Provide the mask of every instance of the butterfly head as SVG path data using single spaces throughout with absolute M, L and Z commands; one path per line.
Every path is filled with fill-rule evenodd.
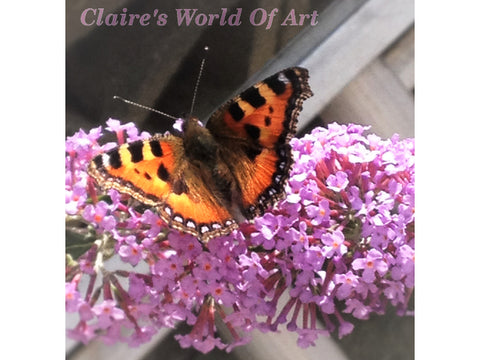
M 188 132 L 188 131 L 196 128 L 199 127 L 203 128 L 204 126 L 202 122 L 196 117 L 189 115 L 184 118 L 181 118 L 177 120 L 177 121 L 181 123 L 181 131 L 184 133 Z
M 217 154 L 218 144 L 208 129 L 204 127 L 197 117 L 188 117 L 184 122 L 182 126 L 185 154 L 190 160 L 197 160 L 207 164 L 215 162 L 217 159 Z

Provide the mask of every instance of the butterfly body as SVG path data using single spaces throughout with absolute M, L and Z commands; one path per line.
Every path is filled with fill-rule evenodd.
M 229 234 L 242 221 L 260 215 L 284 195 L 284 187 L 292 162 L 289 140 L 295 133 L 297 120 L 303 101 L 312 95 L 308 82 L 308 71 L 301 68 L 288 68 L 249 88 L 219 108 L 210 118 L 204 128 L 195 117 L 187 118 L 184 123 L 182 136 L 164 135 L 154 135 L 151 139 L 124 144 L 94 158 L 89 166 L 88 172 L 104 189 L 113 188 L 157 209 L 160 216 L 172 227 L 196 236 L 204 242 L 215 236 Z

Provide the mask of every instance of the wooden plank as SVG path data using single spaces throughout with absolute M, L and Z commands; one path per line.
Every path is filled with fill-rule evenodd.
M 272 58 L 277 59 L 277 52 L 281 49 L 298 34 L 298 26 L 275 26 L 266 32 L 264 27 L 251 27 L 252 34 L 251 47 L 258 50 L 250 52 L 248 62 L 249 74 L 253 74 L 264 66 L 266 59 Z M 257 0 L 255 7 L 265 9 L 272 9 L 277 8 L 279 11 L 276 16 L 277 19 L 282 19 L 287 16 L 289 9 L 295 9 L 296 13 L 310 13 L 315 9 L 320 15 L 324 11 L 327 4 L 333 0 L 316 0 L 313 8 L 310 0 Z M 321 26 L 324 27 L 323 23 Z
M 299 65 L 308 68 L 310 73 L 310 83 L 315 96 L 305 102 L 303 111 L 300 115 L 298 127 L 300 131 L 354 78 L 371 62 L 375 59 L 400 37 L 414 23 L 414 0 L 363 0 L 354 1 L 346 0 L 341 2 L 333 2 L 319 17 L 319 25 L 304 30 L 273 59 L 266 64 L 261 70 L 248 79 L 234 94 L 245 88 L 250 84 L 261 80 L 267 76 L 288 66 Z
M 236 348 L 231 352 L 239 359 L 244 359 L 267 360 L 273 359 L 278 360 L 318 360 L 318 358 L 332 360 L 349 360 L 335 341 L 331 338 L 320 334 L 314 346 L 306 348 L 301 348 L 297 345 L 298 333 L 289 331 L 285 328 L 287 324 L 279 325 L 278 331 L 265 333 L 255 330 L 251 335 L 252 341 L 246 345 Z M 290 298 L 287 292 L 282 295 L 279 300 L 278 308 L 282 308 L 286 305 Z M 325 328 L 318 320 L 315 326 L 319 329 Z
M 140 359 L 147 355 L 155 346 L 159 342 L 169 335 L 172 329 L 166 329 L 164 328 L 152 337 L 151 341 L 137 347 L 130 347 L 124 343 L 117 343 L 113 345 L 107 345 L 99 341 L 93 341 L 86 346 L 80 345 L 78 349 L 77 349 L 67 356 L 67 360 L 106 360 L 110 359 L 115 360 L 131 360 Z
M 402 33 L 414 23 L 414 11 L 413 0 L 370 0 L 355 13 L 342 26 L 300 63 L 300 65 L 310 69 L 312 89 L 315 95 L 312 99 L 306 102 L 300 117 L 299 128 L 303 127 L 340 92 L 342 88 L 358 75 L 363 68 L 379 55 Z
M 396 133 L 403 137 L 414 137 L 414 101 L 411 92 L 405 88 L 398 78 L 379 60 L 375 60 L 352 81 L 348 84 L 340 94 L 331 101 L 321 114 L 321 118 L 326 122 L 353 123 L 372 126 L 371 131 L 382 137 L 389 137 Z
M 67 6 L 65 15 L 66 25 L 68 29 L 65 33 L 66 38 L 65 39 L 67 47 L 82 38 L 86 36 L 96 28 L 96 26 L 91 26 L 91 27 L 83 25 L 79 20 L 77 13 L 92 6 L 91 0 L 78 0 L 67 3 Z M 105 13 L 113 12 L 117 9 L 120 9 L 128 4 L 129 0 L 103 0 L 100 7 L 104 9 Z
M 282 329 L 281 332 L 273 333 L 261 333 L 257 331 L 253 334 L 253 340 L 246 346 L 239 347 L 234 349 L 233 353 L 240 359 L 271 360 L 271 359 L 280 360 L 316 360 L 320 359 L 337 360 L 349 360 L 346 356 L 334 341 L 330 338 L 320 335 L 315 346 L 304 349 L 300 348 L 296 342 L 299 334 L 289 332 L 285 329 Z
M 240 87 L 224 100 L 228 100 L 253 83 L 263 80 L 266 77 L 287 67 L 300 64 L 306 58 L 330 36 L 330 34 L 336 31 L 365 3 L 370 0 L 344 0 L 340 1 L 333 1 L 329 6 L 318 14 L 318 25 L 306 28 L 296 36 L 285 46 L 269 61 L 258 71 L 254 74 Z
M 389 68 L 391 69 L 409 91 L 414 89 L 414 44 L 415 40 L 414 35 L 414 27 L 412 26 L 395 44 L 382 55 L 382 59 Z

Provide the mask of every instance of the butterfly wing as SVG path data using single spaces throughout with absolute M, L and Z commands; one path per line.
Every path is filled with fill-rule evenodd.
M 238 226 L 234 219 L 251 218 L 261 213 L 284 195 L 284 185 L 292 164 L 291 149 L 288 140 L 294 135 L 298 116 L 304 100 L 312 95 L 308 82 L 308 71 L 301 68 L 289 68 L 270 77 L 246 90 L 217 110 L 207 122 L 208 135 L 194 126 L 187 131 L 184 139 L 173 136 L 155 136 L 149 139 L 125 144 L 95 157 L 89 164 L 88 173 L 105 189 L 112 188 L 129 195 L 147 205 L 157 208 L 162 219 L 175 228 L 193 235 L 204 241 L 216 236 L 229 233 Z M 192 149 L 207 150 L 208 161 L 197 154 L 192 153 Z M 186 144 L 193 145 L 188 147 L 190 153 L 186 156 Z M 208 140 L 205 135 L 213 137 L 214 141 Z
M 297 67 L 292 67 L 282 71 L 249 88 L 222 106 L 211 116 L 206 126 L 220 145 L 220 156 L 229 166 L 237 181 L 241 193 L 243 213 L 250 219 L 260 214 L 267 208 L 284 196 L 284 186 L 292 164 L 291 148 L 288 142 L 295 133 L 298 115 L 302 108 L 303 101 L 313 95 L 308 83 L 308 70 Z
M 237 225 L 230 214 L 210 191 L 204 181 L 198 177 L 198 169 L 184 160 L 184 149 L 182 139 L 174 136 L 163 136 L 157 135 L 149 139 L 137 141 L 122 145 L 94 158 L 89 165 L 88 172 L 104 190 L 112 188 L 129 195 L 147 205 L 157 208 L 162 219 L 172 227 L 191 234 L 205 241 L 213 237 L 231 232 Z

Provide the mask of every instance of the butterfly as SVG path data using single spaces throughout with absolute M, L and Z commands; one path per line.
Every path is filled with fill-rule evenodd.
M 261 215 L 285 195 L 284 187 L 293 163 L 290 142 L 296 131 L 297 118 L 302 108 L 303 101 L 313 95 L 308 82 L 308 70 L 298 67 L 291 67 L 279 72 L 248 88 L 216 110 L 203 127 L 196 117 L 189 116 L 183 123 L 181 136 L 157 134 L 148 139 L 126 143 L 94 157 L 88 167 L 88 174 L 104 189 L 115 189 L 134 198 L 145 205 L 155 208 L 160 217 L 172 228 L 194 235 L 203 242 L 217 236 L 228 234 L 244 221 Z

